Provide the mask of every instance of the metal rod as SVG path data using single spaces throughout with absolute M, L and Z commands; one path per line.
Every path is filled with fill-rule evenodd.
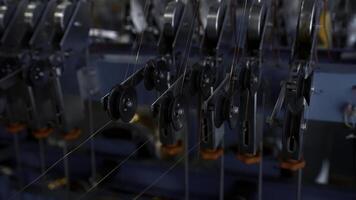
M 19 182 L 18 182 L 20 189 L 23 185 L 23 173 L 21 159 L 20 150 L 20 146 L 19 141 L 18 134 L 14 134 L 13 136 L 14 142 L 14 146 L 16 161 L 17 168 L 17 172 L 19 176 L 18 178 Z M 22 192 L 21 192 L 17 199 L 22 199 Z
M 91 178 L 94 185 L 97 175 L 96 162 L 95 145 L 95 138 L 91 138 L 90 142 L 91 158 L 91 162 L 92 176 Z M 92 100 L 90 99 L 88 99 L 88 106 L 89 124 L 89 131 L 91 134 L 94 130 L 93 123 L 93 113 Z
M 113 173 L 129 160 L 132 157 L 141 149 L 148 143 L 149 143 L 150 139 L 148 139 L 142 144 L 138 147 L 124 159 L 119 163 L 110 171 L 104 176 L 99 180 L 92 186 L 83 194 L 78 198 L 76 200 L 84 199 L 86 196 L 87 195 L 96 188 L 97 188 L 99 184 L 100 184 L 105 180 Z
M 185 200 L 189 200 L 189 140 L 188 131 L 186 131 L 185 135 L 184 133 L 185 145 Z
M 223 153 L 220 159 L 221 163 L 220 164 L 220 181 L 219 200 L 224 200 L 224 180 L 225 172 L 224 174 L 225 170 L 224 164 L 225 162 L 224 153 Z M 224 138 L 222 141 L 222 147 L 223 149 L 225 145 L 224 142 Z
M 66 179 L 66 192 L 65 194 L 66 198 L 64 199 L 69 200 L 70 183 L 69 166 L 68 161 L 68 157 L 65 157 L 63 161 L 64 170 L 64 174 Z M 65 141 L 63 141 L 63 147 L 62 145 L 63 151 L 63 152 L 64 157 L 67 153 L 67 142 Z
M 46 167 L 45 151 L 44 143 L 43 139 L 38 139 L 39 147 L 39 153 L 41 172 L 42 174 L 45 171 Z
M 260 153 L 261 159 L 259 165 L 258 184 L 258 199 L 261 200 L 262 200 L 263 192 L 263 141 L 261 141 L 260 144 Z
M 303 170 L 301 169 L 298 170 L 298 174 L 297 189 L 297 193 L 296 198 L 297 200 L 301 200 L 302 198 L 302 178 Z

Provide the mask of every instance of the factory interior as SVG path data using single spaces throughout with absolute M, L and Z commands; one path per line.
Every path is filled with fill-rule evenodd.
M 272 200 L 356 200 L 356 1 L 352 0 L 0 0 L 0 200 Z

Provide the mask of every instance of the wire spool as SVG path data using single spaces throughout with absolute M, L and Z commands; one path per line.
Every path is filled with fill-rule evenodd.
M 164 19 L 163 27 L 164 35 L 169 38 L 174 39 L 176 33 L 179 26 L 179 24 L 183 15 L 184 8 L 184 4 L 180 1 L 173 1 L 169 3 L 168 4 L 165 9 L 163 17 Z
M 297 57 L 297 59 L 308 59 L 311 54 L 314 42 L 316 38 L 317 25 L 319 16 L 318 7 L 317 8 L 319 1 L 310 1 L 304 0 L 301 2 L 301 6 L 297 27 L 297 32 L 294 50 L 294 53 Z
M 120 119 L 124 122 L 127 123 L 131 121 L 135 114 L 137 109 L 137 94 L 135 89 L 131 87 L 124 87 L 120 85 L 112 89 L 108 97 L 107 107 L 107 111 L 109 115 L 112 120 L 116 120 Z
M 255 49 L 259 49 L 260 44 L 262 39 L 265 23 L 265 19 L 267 14 L 267 10 L 265 5 L 261 3 L 255 3 L 257 4 L 253 4 L 250 10 L 248 18 L 247 34 L 247 38 L 248 48 L 255 50 Z
M 65 1 L 57 5 L 57 6 L 54 13 L 54 19 L 56 30 L 62 33 L 66 30 L 67 26 L 68 25 L 73 12 L 75 7 L 73 3 L 69 1 Z
M 216 42 L 219 38 L 224 21 L 226 11 L 226 7 L 225 4 L 221 3 L 217 3 L 217 4 L 212 5 L 209 10 L 207 17 L 206 36 L 210 41 L 214 41 Z

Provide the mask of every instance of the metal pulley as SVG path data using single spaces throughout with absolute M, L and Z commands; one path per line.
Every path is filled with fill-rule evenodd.
M 259 49 L 263 35 L 267 13 L 267 9 L 265 4 L 261 3 L 257 3 L 252 5 L 248 16 L 247 38 L 247 44 L 249 49 Z
M 112 120 L 116 120 L 121 119 L 122 121 L 127 123 L 131 121 L 136 112 L 138 103 L 137 100 L 137 94 L 135 89 L 131 87 L 125 87 L 120 85 L 118 86 L 113 88 L 106 98 L 105 96 L 104 99 L 104 104 L 105 108 L 109 115 Z
M 170 79 L 170 71 L 171 61 L 169 57 L 163 57 L 157 60 L 152 60 L 148 61 L 145 67 L 144 76 L 144 84 L 147 90 L 150 90 L 155 89 L 158 91 L 162 92 L 166 90 L 168 88 Z
M 218 39 L 220 35 L 224 21 L 227 8 L 226 7 L 225 3 L 216 3 L 210 7 L 207 17 L 206 35 L 209 40 L 214 41 L 216 42 Z
M 297 59 L 309 59 L 309 57 L 312 51 L 313 51 L 315 38 L 316 38 L 317 28 L 320 12 L 319 4 L 320 4 L 318 0 L 314 1 L 308 1 L 304 0 L 301 4 L 300 12 L 297 27 L 297 32 L 294 49 L 294 53 Z
M 164 36 L 173 40 L 176 34 L 180 22 L 183 15 L 184 9 L 184 4 L 180 1 L 171 1 L 173 2 L 169 2 L 165 9 L 163 17 L 164 24 L 163 27 Z
M 160 101 L 159 108 L 159 130 L 160 140 L 162 144 L 162 150 L 170 155 L 175 155 L 179 154 L 182 150 L 181 137 L 181 132 L 179 132 L 183 129 L 185 122 L 185 102 L 182 96 L 173 97 L 173 93 L 169 93 Z

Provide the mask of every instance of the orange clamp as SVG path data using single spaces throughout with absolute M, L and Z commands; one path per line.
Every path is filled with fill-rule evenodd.
M 204 160 L 216 160 L 222 156 L 224 152 L 224 150 L 222 149 L 201 149 L 200 151 L 201 155 Z
M 74 128 L 76 129 L 73 129 L 70 131 L 64 134 L 63 139 L 67 141 L 72 141 L 78 139 L 82 132 L 82 130 L 78 128 Z
M 259 153 L 255 155 L 251 154 L 237 154 L 237 159 L 244 163 L 245 164 L 250 165 L 254 164 L 258 164 L 261 160 L 261 156 Z
M 48 137 L 53 131 L 53 129 L 51 128 L 43 128 L 36 130 L 32 132 L 33 136 L 37 139 L 43 139 Z
M 305 166 L 306 165 L 305 160 L 301 159 L 303 160 L 296 161 L 298 160 L 286 160 L 281 162 L 280 167 L 283 169 L 291 170 L 292 171 L 296 171 L 300 169 L 303 169 Z
M 164 155 L 171 156 L 175 156 L 182 153 L 183 151 L 183 145 L 181 141 L 180 140 L 177 144 L 169 145 L 162 145 L 161 148 L 161 153 Z
M 8 132 L 12 134 L 17 134 L 24 130 L 26 127 L 26 125 L 21 123 L 11 123 L 7 125 L 6 130 Z

